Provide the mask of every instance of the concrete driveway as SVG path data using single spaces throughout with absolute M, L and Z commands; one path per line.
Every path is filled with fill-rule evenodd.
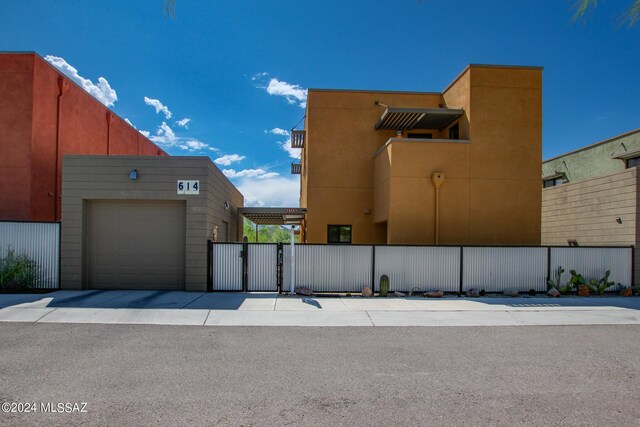
M 467 298 L 450 297 L 441 299 L 407 298 L 316 297 L 312 298 L 283 296 L 272 293 L 202 293 L 155 291 L 60 291 L 47 294 L 14 294 L 0 295 L 0 321 L 10 321 L 48 323 L 103 323 L 188 325 L 255 326 L 503 326 L 548 325 L 625 324 L 640 324 L 640 298 L 604 297 L 565 297 L 553 299 L 545 297 L 507 297 Z

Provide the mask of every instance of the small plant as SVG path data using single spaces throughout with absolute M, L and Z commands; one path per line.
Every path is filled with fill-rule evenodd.
M 350 293 L 346 293 L 346 297 L 350 297 L 353 295 Z
M 487 292 L 486 291 L 484 288 L 480 290 L 479 295 L 481 296 L 485 296 Z
M 26 255 L 15 255 L 15 251 L 9 249 L 6 256 L 0 259 L 0 290 L 6 290 L 10 289 L 14 290 L 31 288 L 37 284 L 38 274 L 38 269 L 37 264 Z
M 573 287 L 578 288 L 582 286 L 586 285 L 586 281 L 584 277 L 580 274 L 577 273 L 575 269 L 570 271 L 571 276 L 570 281 Z
M 390 281 L 388 276 L 386 275 L 382 275 L 380 279 L 380 294 L 379 292 L 380 297 L 387 297 L 390 286 Z
M 632 296 L 634 292 L 634 288 L 632 287 L 627 286 L 623 286 L 621 290 L 620 291 L 619 295 L 624 297 L 628 297 Z
M 608 280 L 610 275 L 610 270 L 607 270 L 604 277 L 598 280 L 592 278 L 587 285 L 590 291 L 591 292 L 598 295 L 604 295 L 606 289 L 616 284 L 614 282 Z
M 547 286 L 548 284 L 548 289 L 555 288 L 559 290 L 561 285 L 562 278 L 562 274 L 566 271 L 560 266 L 559 266 L 554 273 L 554 278 L 549 280 L 548 279 Z
M 528 292 L 529 296 L 535 296 L 536 294 L 536 290 L 534 289 L 530 289 Z
M 418 287 L 413 287 L 409 293 L 409 297 L 412 297 L 416 295 L 417 294 L 419 295 L 423 293 L 423 291 Z

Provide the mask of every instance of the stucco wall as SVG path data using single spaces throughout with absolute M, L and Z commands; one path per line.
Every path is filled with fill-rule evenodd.
M 540 68 L 514 67 L 470 66 L 442 93 L 417 93 L 309 90 L 306 121 L 307 139 L 303 153 L 302 206 L 307 208 L 306 241 L 310 243 L 327 242 L 327 224 L 352 224 L 353 230 L 352 243 L 413 243 L 432 244 L 434 235 L 431 173 L 437 171 L 449 175 L 442 196 L 444 218 L 441 243 L 498 244 L 540 244 L 540 179 L 542 124 L 542 73 Z M 463 148 L 446 143 L 428 142 L 416 145 L 410 140 L 394 143 L 376 158 L 375 153 L 391 138 L 396 136 L 395 131 L 377 131 L 373 128 L 385 109 L 374 101 L 394 107 L 437 108 L 443 104 L 464 109 L 465 113 L 460 119 L 460 139 L 471 141 Z M 432 133 L 434 138 L 448 138 L 448 129 L 412 131 Z
M 28 219 L 30 215 L 31 166 L 30 143 L 32 136 L 31 124 L 33 105 L 33 60 L 27 55 L 10 58 L 5 55 L 0 55 L 0 154 L 0 210 L 0 219 Z
M 630 132 L 623 134 L 548 160 L 544 161 L 542 167 L 542 176 L 550 176 L 556 173 L 564 173 L 569 182 L 576 182 L 624 171 L 626 167 L 625 161 L 618 159 L 612 159 L 611 155 L 617 155 L 632 150 L 640 148 L 640 130 L 635 130 Z
M 63 185 L 61 259 L 61 285 L 63 289 L 84 289 L 87 284 L 86 271 L 84 271 L 85 202 L 91 200 L 185 200 L 186 207 L 185 290 L 206 291 L 206 241 L 213 238 L 215 225 L 219 227 L 226 221 L 229 225 L 230 241 L 237 241 L 237 208 L 243 206 L 243 196 L 212 162 L 208 157 L 150 157 L 128 156 L 64 156 Z M 177 179 L 200 181 L 200 195 L 178 195 L 176 189 Z M 137 169 L 139 176 L 138 180 L 129 180 L 128 176 L 131 169 Z M 224 209 L 224 201 L 229 201 L 230 209 Z
M 638 182 L 639 176 L 637 168 L 631 168 L 618 173 L 548 188 L 542 190 L 542 245 L 568 245 L 567 239 L 575 239 L 580 245 L 611 246 L 637 245 L 638 239 Z M 634 284 L 640 279 L 640 269 L 636 267 L 635 271 Z M 637 266 L 640 260 L 636 251 L 635 265 Z
M 60 219 L 62 156 L 70 154 L 149 155 L 165 155 L 167 154 L 39 56 L 33 53 L 0 53 L 0 132 L 3 136 L 0 143 L 0 219 L 53 221 Z M 63 93 L 58 110 L 58 97 L 60 93 L 60 79 L 62 79 Z

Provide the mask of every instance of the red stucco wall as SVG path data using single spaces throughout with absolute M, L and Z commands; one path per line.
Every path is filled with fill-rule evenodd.
M 66 154 L 153 155 L 163 155 L 167 154 L 36 54 L 9 54 L 0 54 L 0 219 L 49 221 L 60 220 L 62 158 Z M 60 82 L 63 87 L 59 108 Z

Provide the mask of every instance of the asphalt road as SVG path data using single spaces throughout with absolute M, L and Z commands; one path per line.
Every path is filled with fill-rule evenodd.
M 86 413 L 0 413 L 1 425 L 150 425 L 494 425 L 535 424 L 620 426 L 640 424 L 638 357 L 640 349 L 640 326 L 632 326 L 373 328 L 319 328 L 225 327 L 0 323 L 0 402 L 70 403 L 87 402 Z

